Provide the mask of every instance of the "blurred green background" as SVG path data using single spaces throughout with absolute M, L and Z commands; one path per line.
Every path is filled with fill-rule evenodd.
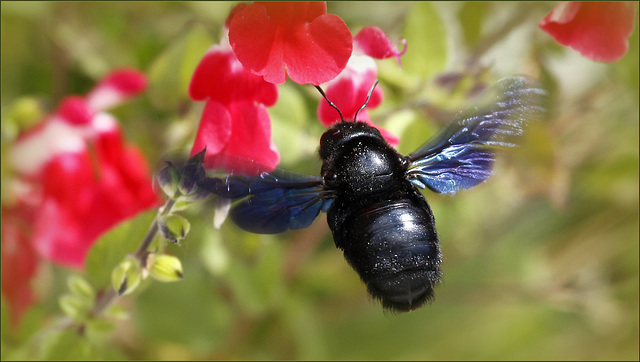
M 402 138 L 398 149 L 407 154 L 421 144 L 469 100 L 470 89 L 512 74 L 527 74 L 541 80 L 550 95 L 548 118 L 530 125 L 520 147 L 499 156 L 494 176 L 486 183 L 451 197 L 425 192 L 436 218 L 444 256 L 443 283 L 436 288 L 436 301 L 414 312 L 396 315 L 383 312 L 380 305 L 370 300 L 364 287 L 334 245 L 323 214 L 309 229 L 277 235 L 252 235 L 227 222 L 220 231 L 212 228 L 212 202 L 199 203 L 181 213 L 191 222 L 191 232 L 181 244 L 167 249 L 183 261 L 185 279 L 178 283 L 150 282 L 118 304 L 130 314 L 97 340 L 73 342 L 87 344 L 82 359 L 315 359 L 414 360 L 441 359 L 529 360 L 638 359 L 639 280 L 638 169 L 639 138 L 638 83 L 638 31 L 636 25 L 626 57 L 612 64 L 595 63 L 556 43 L 536 25 L 557 3 L 501 2 L 409 3 L 399 2 L 329 2 L 328 11 L 341 16 L 354 34 L 363 26 L 378 25 L 394 40 L 405 37 L 409 45 L 400 70 L 393 59 L 377 61 L 385 101 L 371 113 L 373 119 Z M 148 74 L 151 83 L 145 95 L 114 110 L 129 140 L 141 148 L 154 168 L 170 155 L 188 153 L 204 105 L 190 101 L 186 92 L 192 71 L 209 47 L 220 40 L 222 26 L 233 2 L 2 2 L 1 26 L 2 118 L 2 160 L 16 135 L 52 109 L 68 94 L 85 94 L 107 71 L 120 66 L 135 66 Z M 38 299 L 16 331 L 9 326 L 4 299 L 2 305 L 2 358 L 67 359 L 78 346 L 61 337 L 52 342 L 45 332 L 61 313 L 57 302 L 72 271 L 45 264 L 34 284 Z M 282 155 L 281 167 L 318 175 L 320 165 L 315 154 L 322 127 L 314 115 L 319 97 L 313 88 L 288 82 L 280 88 L 278 104 L 269 110 L 273 124 L 273 137 Z M 3 161 L 3 184 L 13 176 Z M 3 186 L 3 202 L 10 199 Z

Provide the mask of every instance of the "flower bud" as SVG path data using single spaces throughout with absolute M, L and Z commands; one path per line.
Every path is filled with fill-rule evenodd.
M 199 201 L 203 200 L 211 195 L 210 191 L 206 189 L 201 187 L 197 187 L 197 189 L 193 192 L 189 194 L 185 195 L 181 195 L 178 199 L 178 201 L 182 201 L 186 203 Z
M 167 166 L 158 172 L 156 178 L 160 187 L 163 191 L 169 198 L 173 198 L 177 196 L 178 188 L 179 190 L 180 178 L 181 178 L 179 170 L 175 167 L 169 162 L 167 162 Z
M 197 190 L 197 179 L 193 178 L 190 174 L 183 173 L 183 174 L 178 185 L 178 189 L 182 195 L 189 195 L 193 193 Z M 191 173 L 191 170 L 187 169 L 187 172 Z M 183 167 L 184 172 L 186 167 Z
M 169 214 L 161 217 L 158 221 L 161 234 L 168 240 L 175 243 L 184 238 L 190 229 L 190 224 L 188 220 L 179 215 L 173 214 Z
M 150 275 L 157 280 L 163 282 L 171 282 L 181 280 L 183 276 L 182 266 L 180 261 L 177 257 L 169 255 L 156 255 L 151 266 L 149 270 Z
M 179 191 L 184 195 L 190 195 L 198 190 L 198 187 L 205 177 L 206 172 L 203 167 L 204 157 L 204 150 L 192 156 L 180 170 L 181 176 L 179 184 Z
M 119 295 L 129 294 L 134 291 L 139 284 L 142 278 L 142 271 L 138 260 L 130 254 L 113 270 L 111 277 L 113 286 Z

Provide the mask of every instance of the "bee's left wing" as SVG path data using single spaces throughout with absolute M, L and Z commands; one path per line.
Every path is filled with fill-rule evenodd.
M 406 157 L 410 163 L 407 175 L 410 181 L 421 188 L 427 187 L 437 193 L 454 193 L 458 190 L 473 187 L 489 177 L 497 148 L 515 146 L 508 140 L 513 136 L 521 134 L 527 121 L 540 116 L 544 112 L 542 102 L 546 92 L 540 88 L 530 79 L 523 77 L 509 77 L 501 80 L 476 99 L 469 108 L 461 112 L 437 134 L 414 152 Z
M 324 189 L 321 177 L 289 174 L 277 170 L 273 173 L 263 173 L 258 176 L 230 175 L 218 178 L 210 177 L 205 180 L 205 188 L 218 196 L 239 202 L 232 206 L 230 213 L 232 220 L 241 228 L 250 232 L 265 234 L 270 234 L 283 232 L 289 229 L 299 229 L 308 227 L 321 211 L 326 212 L 332 201 L 331 192 Z

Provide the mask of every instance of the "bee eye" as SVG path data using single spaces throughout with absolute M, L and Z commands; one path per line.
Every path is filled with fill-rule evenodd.
M 328 172 L 324 177 L 324 184 L 328 187 L 335 187 L 337 184 L 337 176 L 336 174 L 332 172 Z
M 333 143 L 339 139 L 341 138 L 341 130 L 336 128 L 332 128 L 325 132 L 321 138 L 321 143 Z
M 320 143 L 320 156 L 323 160 L 327 158 L 338 142 L 343 136 L 343 134 L 341 130 L 337 128 L 333 128 L 328 130 L 321 136 Z
M 406 170 L 409 166 L 411 162 L 409 156 L 404 156 L 406 157 L 402 157 L 398 160 L 400 161 L 400 166 L 404 169 Z

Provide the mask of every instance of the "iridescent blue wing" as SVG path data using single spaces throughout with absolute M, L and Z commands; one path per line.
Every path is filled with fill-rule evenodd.
M 289 229 L 299 229 L 308 227 L 321 211 L 326 212 L 332 201 L 332 192 L 324 189 L 321 177 L 293 174 L 286 174 L 278 170 L 273 173 L 263 173 L 258 176 L 230 175 L 219 178 L 207 178 L 205 182 L 206 188 L 220 197 L 239 201 L 233 205 L 230 214 L 233 221 L 241 228 L 250 232 L 265 234 L 270 234 L 283 232 Z
M 471 106 L 458 114 L 447 126 L 414 152 L 407 156 L 410 163 L 407 175 L 410 181 L 421 188 L 428 188 L 439 193 L 454 193 L 460 189 L 467 189 L 480 183 L 490 176 L 496 148 L 516 146 L 509 139 L 523 133 L 523 127 L 528 121 L 541 116 L 544 112 L 542 104 L 546 92 L 529 79 L 524 77 L 509 77 L 499 81 L 473 102 Z

